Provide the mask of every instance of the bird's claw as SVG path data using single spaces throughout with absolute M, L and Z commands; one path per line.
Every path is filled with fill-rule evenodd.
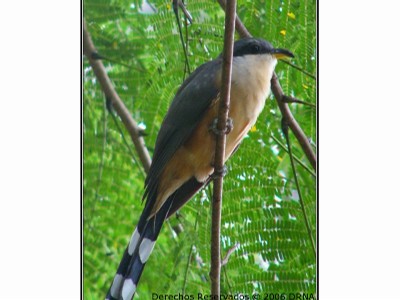
M 220 131 L 217 127 L 218 122 L 218 118 L 215 118 L 209 128 L 209 130 L 213 132 L 216 135 L 224 135 L 228 134 L 232 131 L 233 127 L 233 122 L 232 118 L 228 118 L 226 124 L 225 128 L 221 130 Z
M 228 172 L 226 165 L 223 165 L 222 169 L 214 169 L 214 171 L 211 176 L 212 180 L 213 179 L 220 177 L 224 177 Z

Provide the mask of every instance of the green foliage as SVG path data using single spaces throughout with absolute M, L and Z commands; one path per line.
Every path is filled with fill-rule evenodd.
M 225 293 L 316 293 L 316 261 L 299 201 L 284 137 L 280 129 L 280 112 L 272 95 L 257 123 L 233 158 L 228 163 L 229 172 L 224 182 L 222 229 L 222 251 L 223 255 L 236 244 L 240 244 L 222 269 L 221 290 Z M 111 283 L 120 259 L 141 212 L 144 174 L 128 134 L 118 118 L 116 124 L 106 108 L 104 96 L 86 59 L 84 65 L 83 123 L 84 149 L 84 299 L 102 299 Z M 176 91 L 185 76 L 184 57 L 178 29 L 170 1 L 150 1 L 157 12 L 149 15 L 141 10 L 142 1 L 108 0 L 85 0 L 84 13 L 88 29 L 100 54 L 105 57 L 104 63 L 116 89 L 137 122 L 146 127 L 146 144 L 151 151 L 163 118 Z M 173 294 L 184 292 L 190 294 L 209 293 L 210 285 L 208 276 L 210 264 L 210 186 L 199 193 L 175 216 L 165 224 L 144 272 L 137 293 L 138 299 L 151 299 L 151 292 Z M 296 57 L 291 62 L 311 74 L 316 74 L 316 1 L 238 1 L 238 14 L 251 33 L 269 40 L 274 46 L 292 50 Z M 193 24 L 183 28 L 183 34 L 187 36 L 190 70 L 217 56 L 222 51 L 224 15 L 216 1 L 187 1 L 187 7 L 193 17 Z M 281 61 L 276 70 L 285 93 L 312 103 L 316 101 L 316 80 Z M 316 177 L 300 164 L 296 163 L 306 213 L 316 239 Z M 316 108 L 290 103 L 291 111 L 313 144 L 316 140 Z M 291 134 L 294 155 L 312 170 L 304 154 Z M 177 235 L 174 229 L 179 227 L 184 229 Z

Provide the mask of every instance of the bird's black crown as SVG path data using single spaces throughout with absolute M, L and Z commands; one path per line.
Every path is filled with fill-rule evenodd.
M 272 45 L 268 42 L 262 39 L 256 38 L 244 38 L 235 42 L 234 45 L 233 56 L 242 56 L 252 54 L 260 54 L 271 53 L 274 49 Z

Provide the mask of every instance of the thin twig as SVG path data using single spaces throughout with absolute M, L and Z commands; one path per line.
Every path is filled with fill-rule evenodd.
M 236 0 L 231 0 L 228 4 L 225 15 L 225 31 L 222 70 L 222 82 L 221 95 L 218 113 L 218 119 L 217 128 L 219 132 L 225 131 L 228 118 L 230 98 L 230 93 L 232 70 L 233 49 L 235 26 Z M 223 180 L 223 176 L 215 176 L 213 190 L 212 213 L 211 240 L 211 268 L 210 272 L 211 284 L 211 294 L 215 297 L 220 295 L 220 272 L 221 268 L 220 245 L 220 231 L 222 198 Z M 216 144 L 214 166 L 215 173 L 219 173 L 224 169 L 226 138 L 226 134 L 216 135 Z
M 315 171 L 316 168 L 316 157 L 306 136 L 292 114 L 287 104 L 283 102 L 283 98 L 284 94 L 277 77 L 274 72 L 271 82 L 271 89 L 276 99 L 283 118 L 287 120 L 289 128 L 293 131 L 299 143 L 311 164 Z M 241 38 L 247 37 L 251 37 L 251 35 L 244 25 L 240 20 L 241 19 L 236 15 L 236 24 L 240 24 L 236 29 L 239 34 Z M 218 0 L 221 7 L 225 10 L 225 0 Z
M 91 213 L 92 217 L 90 219 L 89 224 L 89 228 L 92 228 L 93 221 L 95 218 L 93 217 L 96 210 L 96 206 L 98 202 L 100 188 L 101 184 L 104 165 L 106 148 L 107 140 L 107 115 L 106 103 L 104 100 L 103 117 L 103 134 L 102 145 L 101 156 L 99 165 L 98 176 L 96 184 L 95 197 L 93 205 L 91 209 Z
M 228 275 L 227 268 L 222 268 L 222 273 L 223 271 L 225 279 L 225 283 L 226 285 L 224 286 L 225 290 L 229 291 L 230 294 L 233 294 L 232 288 L 232 284 L 231 283 Z M 240 245 L 239 243 L 236 243 L 233 247 L 229 249 L 227 253 L 223 259 L 221 263 L 221 267 L 225 266 L 229 261 L 229 259 L 231 255 Z
M 188 21 L 190 21 L 190 24 L 192 24 L 192 20 L 191 19 L 189 20 L 187 16 L 188 15 L 184 14 L 185 26 L 185 44 L 184 42 L 185 48 L 185 54 L 188 55 L 189 51 L 189 36 L 188 25 Z M 187 72 L 190 76 L 191 71 L 189 65 L 188 65 L 186 70 L 184 71 Z
M 92 53 L 92 55 L 91 55 L 93 59 L 101 59 L 101 60 L 110 62 L 118 65 L 123 66 L 129 69 L 133 69 L 137 71 L 138 72 L 143 72 L 143 68 L 141 68 L 134 66 L 130 65 L 119 60 L 114 58 L 103 56 L 105 55 L 101 55 L 98 53 Z
M 297 103 L 301 104 L 315 108 L 316 106 L 316 105 L 310 102 L 304 101 L 291 96 L 284 95 L 282 100 L 286 103 Z
M 312 175 L 315 179 L 316 175 L 313 170 L 312 170 L 296 156 L 293 153 L 293 157 L 296 161 L 298 163 L 311 175 Z M 285 152 L 289 153 L 288 149 L 286 148 L 282 142 L 275 137 L 276 136 L 271 135 L 271 137 Z
M 316 80 L 316 76 L 306 71 L 302 68 L 294 64 L 289 61 L 285 60 L 282 60 L 282 62 L 288 65 L 289 65 L 294 68 L 306 75 L 310 77 L 315 80 Z
M 192 257 L 193 249 L 194 245 L 193 243 L 190 247 L 189 255 L 188 255 L 186 267 L 184 278 L 182 290 L 182 294 L 185 295 L 185 291 L 186 287 L 188 274 L 189 272 L 189 268 Z
M 189 272 L 189 268 L 192 257 L 192 255 L 194 251 L 195 244 L 193 243 L 190 247 L 190 249 L 185 271 L 184 280 L 182 288 L 182 294 L 184 295 L 185 293 L 187 281 L 188 274 Z M 194 227 L 194 232 L 198 232 L 197 231 L 198 222 L 201 217 L 200 211 L 198 209 L 196 216 Z
M 289 155 L 292 169 L 297 191 L 298 192 L 299 200 L 303 215 L 305 223 L 309 237 L 314 254 L 316 257 L 316 248 L 312 232 L 311 227 L 306 214 L 305 207 L 301 192 L 300 186 L 298 180 L 293 157 L 291 147 L 289 136 L 287 120 L 286 121 L 283 117 L 282 120 L 282 130 L 285 136 L 288 147 Z
M 173 10 L 176 17 L 178 29 L 179 29 L 179 33 L 181 42 L 182 45 L 185 58 L 185 63 L 183 80 L 185 79 L 186 71 L 187 71 L 189 75 L 191 73 L 188 59 L 187 48 L 184 41 L 179 14 L 179 6 L 182 9 L 186 17 L 186 18 L 191 17 L 181 0 L 173 0 Z M 191 19 L 189 19 L 190 21 L 191 23 Z
M 110 114 L 116 127 L 122 138 L 124 144 L 128 150 L 133 160 L 137 165 L 139 169 L 141 174 L 142 174 L 143 178 L 146 178 L 146 173 L 143 168 L 144 167 L 140 165 L 137 159 L 135 154 L 134 154 L 132 149 L 125 136 L 120 126 L 116 116 L 114 115 L 113 111 L 110 111 Z
M 230 257 L 234 251 L 238 248 L 240 244 L 238 243 L 236 243 L 233 247 L 228 250 L 226 254 L 221 263 L 221 267 L 226 265 L 228 262 Z
M 88 31 L 84 20 L 83 27 L 83 31 L 84 53 L 88 60 L 98 80 L 103 91 L 107 98 L 111 99 L 113 107 L 121 119 L 128 131 L 135 146 L 137 152 L 146 172 L 148 172 L 151 163 L 151 159 L 148 151 L 145 145 L 143 137 L 140 134 L 140 129 L 123 102 L 115 90 L 101 60 L 93 58 L 92 54 L 97 52 Z
M 189 22 L 191 25 L 193 21 L 193 19 L 191 15 L 188 10 L 187 10 L 185 5 L 183 1 L 181 0 L 173 0 L 173 6 L 180 7 L 181 8 L 183 13 L 184 13 L 185 17 Z M 175 11 L 175 7 L 174 8 Z

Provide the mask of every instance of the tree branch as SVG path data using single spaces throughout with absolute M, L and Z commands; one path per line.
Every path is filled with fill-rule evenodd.
M 222 70 L 222 85 L 220 103 L 218 113 L 218 117 L 217 130 L 223 133 L 227 125 L 230 101 L 231 78 L 232 72 L 233 49 L 235 26 L 236 4 L 236 0 L 229 0 L 225 15 L 225 31 L 223 57 Z M 220 296 L 220 271 L 221 267 L 220 238 L 221 208 L 223 184 L 223 175 L 214 177 L 212 212 L 211 243 L 211 268 L 210 272 L 211 284 L 211 294 L 214 296 Z M 216 135 L 216 144 L 214 166 L 214 174 L 220 174 L 224 168 L 226 139 L 226 134 Z
M 271 80 L 271 89 L 276 99 L 283 118 L 285 119 L 289 127 L 292 131 L 297 139 L 305 154 L 315 171 L 316 168 L 316 157 L 306 135 L 304 133 L 292 114 L 288 105 L 284 101 L 285 96 L 275 72 Z M 238 16 L 236 16 L 236 24 L 238 24 L 236 29 L 239 34 L 241 38 L 251 37 L 251 35 L 242 22 Z M 223 10 L 226 10 L 226 0 L 218 0 L 219 3 Z
M 271 82 L 271 89 L 276 99 L 283 118 L 297 139 L 313 168 L 316 169 L 316 158 L 310 143 L 308 139 L 299 125 L 292 114 L 288 105 L 284 100 L 285 96 L 275 73 L 274 72 Z
M 148 151 L 145 145 L 143 137 L 140 134 L 140 129 L 123 102 L 115 90 L 113 85 L 109 77 L 101 60 L 96 57 L 97 52 L 87 29 L 85 20 L 84 19 L 83 28 L 83 41 L 84 53 L 88 60 L 97 78 L 104 93 L 111 101 L 113 106 L 129 133 L 137 151 L 140 159 L 146 172 L 148 172 L 151 163 L 151 159 Z
M 238 16 L 235 13 L 235 29 L 238 33 L 241 38 L 247 37 L 251 37 L 251 35 Z M 219 3 L 225 12 L 226 10 L 226 0 L 218 0 Z

